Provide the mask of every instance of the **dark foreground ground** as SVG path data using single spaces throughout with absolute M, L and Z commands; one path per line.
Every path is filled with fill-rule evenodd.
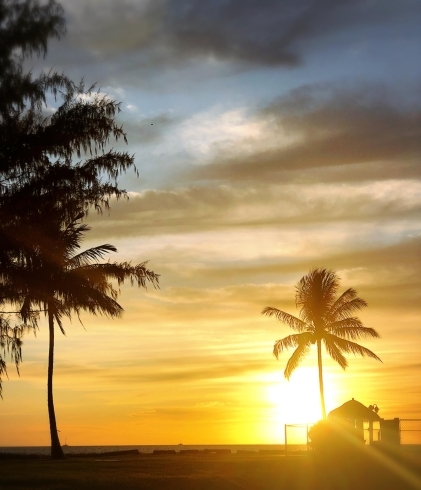
M 29 489 L 63 490 L 72 489 L 111 489 L 124 490 L 128 489 L 155 490 L 226 490 L 230 489 L 265 490 L 343 490 L 392 490 L 421 489 L 421 454 L 390 457 L 374 451 L 365 451 L 362 456 L 346 458 L 335 457 L 317 458 L 312 455 L 293 456 L 228 454 L 224 455 L 150 455 L 79 458 L 71 458 L 59 462 L 42 459 L 34 460 L 0 460 L 0 489 L 24 490 Z

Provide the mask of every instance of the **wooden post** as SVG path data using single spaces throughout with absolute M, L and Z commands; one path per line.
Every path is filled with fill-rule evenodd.
M 285 456 L 289 455 L 288 454 L 288 450 L 287 437 L 287 426 L 288 425 L 284 424 L 284 431 L 285 447 Z
M 369 444 L 372 445 L 373 443 L 373 420 L 371 417 L 369 420 Z

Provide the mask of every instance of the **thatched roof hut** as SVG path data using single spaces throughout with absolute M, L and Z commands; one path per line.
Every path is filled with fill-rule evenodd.
M 345 403 L 339 407 L 331 411 L 328 415 L 329 418 L 347 420 L 360 420 L 377 421 L 382 419 L 379 416 L 377 407 L 373 406 L 367 407 L 353 398 L 353 399 Z
M 378 407 L 374 405 L 367 407 L 353 398 L 353 399 L 345 403 L 339 407 L 331 411 L 328 415 L 328 419 L 333 419 L 347 421 L 361 433 L 361 438 L 364 438 L 364 421 L 368 421 L 369 425 L 368 432 L 370 445 L 373 441 L 373 422 L 382 420 L 378 414 Z

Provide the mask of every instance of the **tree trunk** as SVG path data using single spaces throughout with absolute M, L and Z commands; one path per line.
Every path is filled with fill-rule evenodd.
M 48 408 L 51 442 L 51 459 L 64 459 L 64 454 L 59 440 L 56 421 L 53 398 L 53 377 L 54 355 L 54 318 L 49 306 L 48 311 L 49 333 L 49 348 L 48 367 L 47 388 Z
M 318 367 L 319 379 L 320 398 L 322 413 L 322 418 L 326 420 L 326 413 L 324 395 L 323 377 L 322 368 L 321 342 L 320 338 L 319 340 L 318 338 L 317 343 Z

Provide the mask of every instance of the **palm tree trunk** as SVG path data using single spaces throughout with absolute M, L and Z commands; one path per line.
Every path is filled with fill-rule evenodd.
M 319 382 L 320 395 L 320 399 L 322 412 L 322 418 L 326 420 L 326 413 L 324 395 L 323 377 L 322 368 L 321 342 L 320 338 L 317 341 L 318 366 Z
M 49 333 L 49 348 L 48 367 L 47 388 L 48 408 L 51 442 L 51 459 L 64 459 L 64 454 L 59 440 L 56 421 L 53 398 L 53 377 L 54 355 L 54 318 L 49 304 L 48 311 Z

